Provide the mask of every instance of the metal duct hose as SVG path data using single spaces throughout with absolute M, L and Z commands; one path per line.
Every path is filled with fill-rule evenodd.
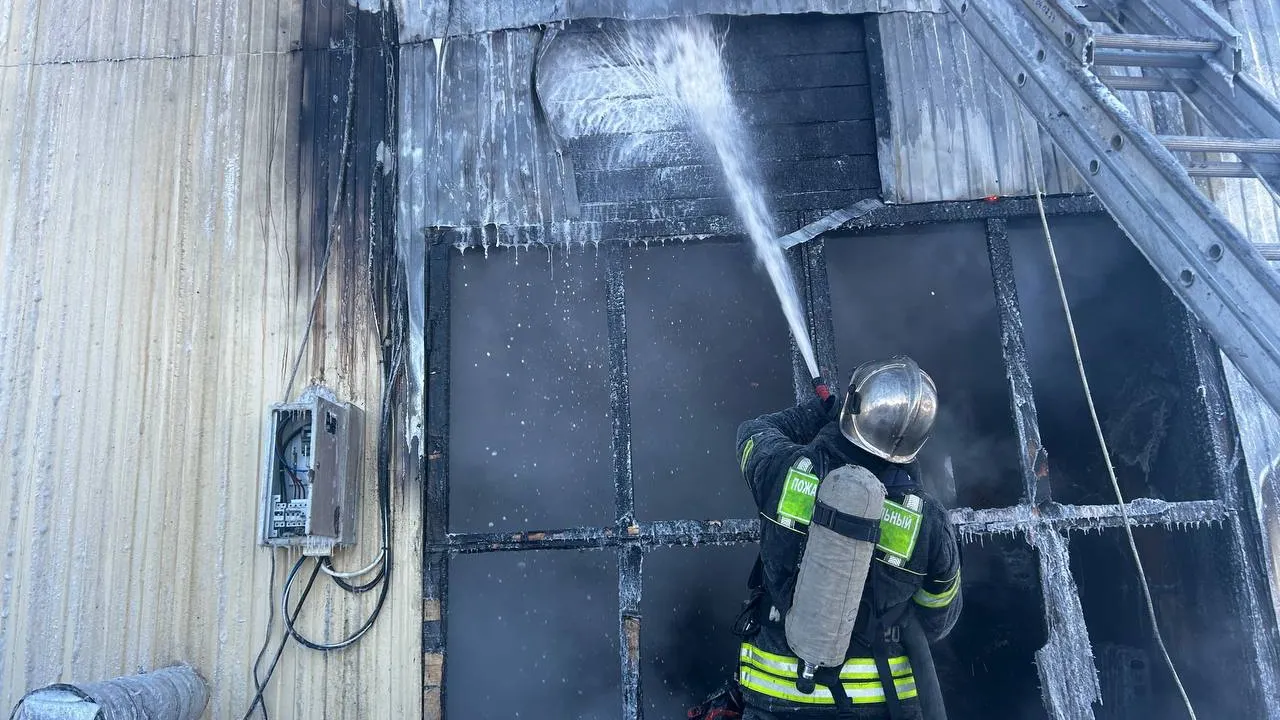
M 194 669 L 186 665 L 176 665 L 140 675 L 122 677 L 99 682 L 70 684 L 60 683 L 30 692 L 20 700 L 10 716 L 10 720 L 198 720 L 208 701 L 208 692 L 204 681 Z
M 858 466 L 844 466 L 831 471 L 820 484 L 790 609 L 785 619 L 785 634 L 789 647 L 803 662 L 797 686 L 812 692 L 814 671 L 821 667 L 838 667 L 844 663 L 879 533 L 885 495 L 884 487 L 870 471 Z

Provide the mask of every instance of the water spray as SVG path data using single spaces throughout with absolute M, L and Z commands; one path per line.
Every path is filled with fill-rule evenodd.
M 682 111 L 690 125 L 711 148 L 718 160 L 734 206 L 752 243 L 757 261 L 764 267 L 772 283 L 800 354 L 804 360 L 818 396 L 825 401 L 831 393 L 819 372 L 802 305 L 792 270 L 778 237 L 754 168 L 747 162 L 751 151 L 739 113 L 732 99 L 722 60 L 723 35 L 717 34 L 708 19 L 697 17 L 629 31 L 624 51 L 638 62 L 637 67 L 655 94 L 667 97 Z

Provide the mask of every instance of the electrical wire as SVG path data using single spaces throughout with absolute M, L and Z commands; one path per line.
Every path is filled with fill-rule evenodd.
M 351 45 L 350 67 L 347 82 L 347 101 L 343 125 L 337 189 L 329 215 L 330 223 L 319 275 L 311 297 L 307 321 L 290 371 L 284 395 L 285 402 L 290 398 L 303 355 L 309 341 L 322 288 L 327 276 L 327 271 L 339 225 L 338 220 L 339 204 L 346 195 L 348 166 L 353 134 L 357 60 L 354 40 Z M 283 634 L 272 662 L 264 678 L 259 681 L 259 668 L 270 641 L 274 618 L 274 601 L 269 601 L 270 611 L 263 644 L 253 666 L 253 675 L 256 692 L 243 720 L 249 720 L 256 708 L 261 707 L 263 720 L 269 719 L 263 696 L 288 641 L 294 634 L 288 631 Z M 299 614 L 321 568 L 318 562 L 294 610 L 294 619 Z M 271 555 L 271 578 L 268 585 L 269 598 L 274 598 L 275 548 L 269 548 Z M 286 614 L 284 618 L 287 630 L 292 624 L 293 618 Z M 291 579 L 301 564 L 304 555 L 295 566 Z
M 1082 383 L 1089 413 L 1099 444 L 1102 450 L 1108 474 L 1118 505 L 1131 555 L 1138 574 L 1148 616 L 1156 643 L 1171 674 L 1191 720 L 1196 720 L 1196 714 L 1172 659 L 1167 649 L 1160 630 L 1148 581 L 1134 537 L 1122 491 L 1115 472 L 1110 453 L 1097 413 L 1083 362 L 1081 351 L 1045 211 L 1037 177 L 1036 201 L 1053 271 L 1064 313 L 1079 376 Z
M 357 570 L 349 571 L 339 571 L 334 568 L 330 558 L 326 557 L 322 565 L 322 571 L 332 577 L 347 579 L 363 576 L 371 572 L 379 567 L 385 557 L 385 550 L 380 550 L 378 556 L 366 566 Z
M 260 679 L 259 670 L 262 660 L 270 645 L 270 640 L 274 623 L 274 614 L 275 606 L 274 602 L 268 602 L 268 616 L 263 643 L 253 665 L 253 675 L 256 691 L 255 699 L 244 716 L 244 720 L 249 720 L 255 707 L 260 701 L 265 688 L 265 681 Z M 274 597 L 274 583 L 276 571 L 276 554 L 273 549 L 270 555 L 270 568 L 268 588 L 269 597 Z M 270 719 L 264 702 L 262 706 L 263 720 Z M 304 598 L 308 593 L 304 592 Z
M 263 696 L 266 689 L 266 684 L 273 674 L 282 655 L 290 636 L 286 632 L 281 638 L 271 664 L 268 669 L 266 680 L 260 683 L 257 682 L 258 666 L 270 642 L 270 629 L 268 629 L 267 637 L 255 663 L 254 672 L 257 691 L 251 703 L 242 720 L 250 720 L 255 708 L 261 707 L 264 720 L 269 717 Z M 301 609 L 313 586 L 318 574 L 318 568 L 312 572 L 293 612 L 293 616 L 295 620 Z M 305 555 L 300 557 L 294 567 L 295 572 L 305 559 Z M 272 552 L 272 567 L 274 572 L 275 553 Z M 274 602 L 269 604 L 274 612 Z

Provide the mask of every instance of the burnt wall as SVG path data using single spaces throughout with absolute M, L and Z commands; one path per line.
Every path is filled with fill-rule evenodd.
M 854 16 L 797 15 L 720 18 L 717 23 L 725 32 L 723 59 L 736 104 L 742 112 L 757 168 L 767 190 L 778 227 L 787 232 L 830 212 L 879 193 L 874 124 L 862 17 Z M 602 225 L 601 237 L 659 237 L 736 234 L 740 231 L 715 160 L 681 121 L 671 123 L 655 118 L 650 127 L 625 134 L 594 134 L 567 140 L 566 147 L 573 163 L 582 223 Z M 555 42 L 608 44 L 607 36 L 622 29 L 617 22 L 575 22 Z

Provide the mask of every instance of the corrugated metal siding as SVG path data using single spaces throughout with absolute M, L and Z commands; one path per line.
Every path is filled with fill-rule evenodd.
M 549 128 L 539 113 L 533 93 L 534 62 L 544 33 L 537 29 L 498 32 L 402 46 L 400 54 L 400 130 L 401 224 L 412 232 L 428 227 L 501 225 L 512 226 L 541 225 L 561 220 L 576 212 L 572 178 Z
M 298 3 L 97 3 L 73 43 L 58 45 L 85 6 L 32 1 L 9 8 L 5 67 L 0 67 L 0 442 L 5 553 L 0 556 L 0 708 L 10 708 L 25 689 L 62 679 L 110 677 L 177 661 L 191 661 L 211 683 L 210 718 L 240 717 L 252 693 L 249 668 L 260 645 L 268 611 L 269 553 L 255 546 L 263 409 L 280 398 L 306 316 L 317 263 L 299 198 L 300 54 L 267 52 L 269 36 L 300 37 Z M 372 633 L 353 649 L 329 655 L 287 649 L 269 695 L 272 718 L 415 717 L 420 711 L 420 490 L 402 479 L 395 486 L 397 572 L 386 611 Z M 336 254 L 298 385 L 318 378 L 376 416 L 379 372 L 364 255 L 357 249 Z M 325 592 L 306 611 L 311 632 L 336 634 L 359 623 L 373 602 Z M 372 459 L 366 461 L 359 556 L 369 555 L 377 530 Z M 223 46 L 205 44 L 206 18 L 237 18 Z M 292 558 L 279 554 L 275 592 Z M 96 61 L 156 52 L 178 57 Z
M 1228 367 L 1228 376 L 1233 404 L 1244 447 L 1244 456 L 1253 484 L 1256 504 L 1264 532 L 1272 583 L 1272 599 L 1276 612 L 1280 616 L 1280 416 L 1263 402 L 1256 391 L 1230 362 L 1224 360 Z M 1280 97 L 1280 3 L 1275 0 L 1219 0 L 1215 6 L 1244 36 L 1246 43 L 1245 63 L 1247 70 L 1275 95 Z M 1233 180 L 1215 180 L 1211 187 L 1215 200 L 1239 226 L 1245 228 L 1254 243 L 1280 243 L 1280 211 L 1270 193 L 1257 181 Z M 1273 267 L 1280 269 L 1280 262 L 1272 262 Z
M 985 56 L 949 14 L 893 13 L 878 16 L 879 45 L 882 50 L 888 136 L 880 138 L 879 158 L 883 197 L 886 202 L 907 203 L 977 199 L 994 195 L 1013 196 L 1033 194 L 1037 183 L 1026 157 L 1028 143 L 1033 163 L 1040 168 L 1039 185 L 1050 194 L 1088 191 L 1086 185 L 1021 104 L 1001 76 L 989 68 Z
M 888 135 L 880 138 L 880 170 L 884 200 L 902 203 L 976 199 L 992 195 L 1018 196 L 1035 193 L 1037 175 L 1045 193 L 1089 192 L 1088 187 L 1033 119 L 998 73 L 988 69 L 986 57 L 949 14 L 892 13 L 878 16 L 879 45 L 882 49 Z M 1274 90 L 1280 85 L 1280 4 L 1276 0 L 1230 0 L 1223 11 L 1244 35 L 1248 46 L 1247 69 Z M 1280 212 L 1267 190 L 1256 180 L 1215 179 L 1201 183 L 1208 193 L 1255 243 L 1280 243 Z M 1165 96 L 1121 91 L 1118 95 L 1143 124 L 1161 133 L 1187 134 L 1180 107 Z M 1137 69 L 1098 67 L 1095 72 L 1141 74 Z M 1152 102 L 1163 103 L 1163 110 L 1153 113 Z M 1031 158 L 1030 168 L 1024 147 L 1029 141 Z
M 941 4 L 936 0 L 685 0 L 678 2 L 667 0 L 604 0 L 586 3 L 565 2 L 557 0 L 400 0 L 398 4 L 402 24 L 401 41 L 408 42 L 508 29 L 521 28 L 561 21 L 600 18 L 640 20 L 711 14 L 736 15 L 770 15 L 814 12 L 830 14 L 851 14 L 899 10 L 920 11 L 937 11 Z
M 1245 70 L 1259 80 L 1274 95 L 1280 98 L 1280 0 L 1219 0 L 1215 4 L 1220 13 L 1242 34 L 1245 42 Z M 1261 244 L 1280 244 L 1280 208 L 1271 194 L 1259 181 L 1251 179 L 1215 179 L 1205 182 L 1210 195 L 1236 225 L 1244 230 L 1253 242 Z M 1227 161 L 1236 161 L 1235 155 L 1215 156 Z
M 125 58 L 201 56 L 284 52 L 297 47 L 299 40 L 301 0 L 257 2 L 253 0 L 215 0 L 176 2 L 151 2 L 147 0 L 111 0 L 89 3 L 78 0 L 11 0 L 0 11 L 0 64 L 7 66 Z

